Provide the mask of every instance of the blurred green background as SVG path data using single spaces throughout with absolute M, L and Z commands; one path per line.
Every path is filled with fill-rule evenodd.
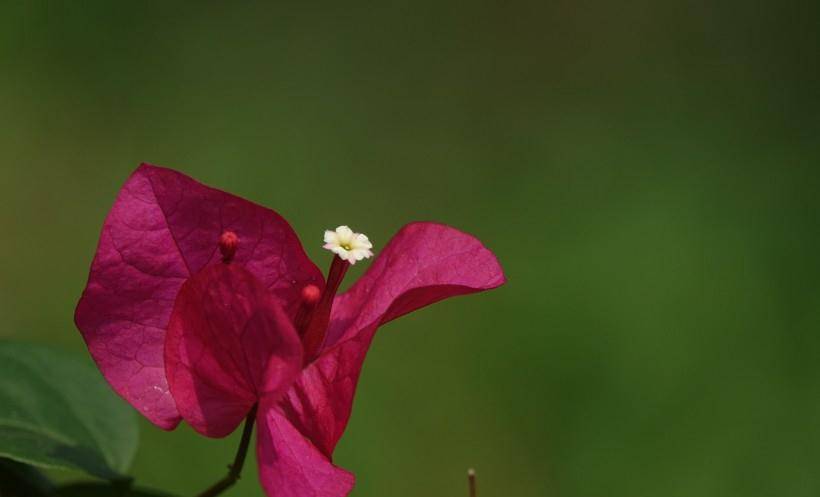
M 498 254 L 510 281 L 501 290 L 439 304 L 386 326 L 377 338 L 363 372 L 352 420 L 334 459 L 359 477 L 353 497 L 466 495 L 465 469 L 477 467 L 481 497 L 702 496 L 812 496 L 820 494 L 820 229 L 818 2 L 556 1 L 532 2 L 241 3 L 3 2 L 0 8 L 0 300 L 1 337 L 52 343 L 83 353 L 84 345 L 71 320 L 105 215 L 125 177 L 142 161 L 173 167 L 209 184 L 272 207 L 288 218 L 321 268 L 329 261 L 320 247 L 322 230 L 346 222 L 382 246 L 401 225 L 413 220 L 440 220 L 476 234 Z M 133 470 L 139 483 L 190 496 L 223 475 L 238 439 L 202 439 L 185 427 L 167 434 L 142 421 L 142 441 Z M 231 496 L 261 496 L 253 462 Z

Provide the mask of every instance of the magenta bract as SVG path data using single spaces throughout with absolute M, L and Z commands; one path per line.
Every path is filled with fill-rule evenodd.
M 495 256 L 474 237 L 447 226 L 434 223 L 413 223 L 404 227 L 380 252 L 366 274 L 345 293 L 332 298 L 347 263 L 335 258 L 327 293 L 323 275 L 308 258 L 289 224 L 273 211 L 227 193 L 203 185 L 173 170 L 142 164 L 125 183 L 105 221 L 87 285 L 74 317 L 95 361 L 113 388 L 159 428 L 172 429 L 183 419 L 205 436 L 220 437 L 229 434 L 257 404 L 258 456 L 261 483 L 270 497 L 344 497 L 353 486 L 354 476 L 330 463 L 333 451 L 347 424 L 362 364 L 377 327 L 404 314 L 443 299 L 497 287 L 506 280 Z
M 302 345 L 290 320 L 262 283 L 241 265 L 218 263 L 207 267 L 186 281 L 179 292 L 168 326 L 165 342 L 165 369 L 172 396 L 181 415 L 194 429 L 206 436 L 221 437 L 230 434 L 244 419 L 255 403 L 265 399 L 278 400 L 299 374 L 302 363 Z

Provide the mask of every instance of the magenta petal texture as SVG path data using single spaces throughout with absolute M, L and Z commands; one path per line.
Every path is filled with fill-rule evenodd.
M 291 384 L 301 369 L 302 359 L 302 346 L 297 333 L 277 302 L 257 279 L 240 265 L 219 263 L 204 269 L 188 280 L 181 288 L 168 326 L 166 341 L 166 372 L 172 394 L 181 415 L 196 431 L 211 438 L 229 435 L 244 419 L 253 406 L 261 399 L 277 400 Z
M 297 237 L 286 221 L 274 212 L 230 194 L 205 186 L 176 171 L 143 164 L 127 179 L 105 221 L 86 287 L 75 312 L 75 321 L 101 371 L 115 390 L 157 426 L 171 430 L 183 419 L 204 436 L 221 437 L 230 434 L 257 405 L 257 450 L 260 480 L 269 497 L 345 497 L 354 486 L 355 476 L 331 463 L 334 450 L 347 425 L 363 361 L 379 326 L 407 313 L 446 298 L 496 288 L 506 281 L 496 257 L 477 238 L 445 225 L 433 223 L 411 223 L 399 231 L 382 250 L 364 276 L 345 293 L 333 298 L 350 263 L 334 255 L 327 284 L 318 268 L 307 257 Z
M 258 414 L 258 437 L 257 454 L 260 481 L 268 497 L 345 497 L 354 486 L 355 479 L 353 474 L 337 467 L 293 426 L 289 420 L 274 407 L 263 405 Z
M 233 261 L 251 271 L 290 314 L 298 304 L 300 288 L 310 283 L 323 287 L 322 274 L 305 254 L 297 237 L 286 221 L 275 212 L 230 194 L 205 186 L 176 171 L 142 164 L 125 183 L 104 223 L 86 287 L 75 313 L 75 321 L 99 367 L 113 388 L 152 422 L 165 429 L 172 429 L 180 421 L 180 415 L 170 394 L 163 361 L 166 329 L 177 294 L 185 280 L 206 266 L 221 261 L 217 242 L 224 231 L 233 231 L 241 239 Z
M 477 238 L 450 227 L 434 223 L 413 223 L 401 229 L 381 252 L 364 276 L 345 293 L 335 300 L 325 347 L 318 359 L 304 369 L 299 379 L 281 403 L 282 410 L 296 427 L 329 458 L 347 424 L 361 367 L 374 334 L 379 326 L 402 315 L 445 298 L 494 288 L 506 282 L 503 271 L 494 255 Z

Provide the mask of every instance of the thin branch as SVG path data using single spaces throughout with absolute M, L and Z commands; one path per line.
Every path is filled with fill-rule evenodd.
M 218 495 L 235 484 L 240 478 L 242 470 L 250 443 L 257 411 L 257 407 L 255 404 L 246 418 L 240 443 L 235 456 L 233 463 L 228 466 L 229 470 L 228 475 L 215 483 L 196 497 L 214 497 Z
M 476 497 L 476 488 L 475 469 L 470 468 L 467 473 L 468 474 L 469 492 L 469 497 Z

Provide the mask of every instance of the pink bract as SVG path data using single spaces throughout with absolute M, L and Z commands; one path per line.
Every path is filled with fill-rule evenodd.
M 494 288 L 504 283 L 505 277 L 496 257 L 475 237 L 438 223 L 411 223 L 400 230 L 377 256 L 370 268 L 346 293 L 327 299 L 330 315 L 318 352 L 304 358 L 299 328 L 325 285 L 323 275 L 307 257 L 293 229 L 275 212 L 235 196 L 200 184 L 179 172 L 143 164 L 126 181 L 104 223 L 86 288 L 76 310 L 75 321 L 100 369 L 113 388 L 159 428 L 172 429 L 183 419 L 205 436 L 224 437 L 257 405 L 258 441 L 257 449 L 261 483 L 270 497 L 343 497 L 353 488 L 354 475 L 331 464 L 332 453 L 347 424 L 362 363 L 379 325 L 445 298 Z
M 207 267 L 186 281 L 179 293 L 168 326 L 165 344 L 165 369 L 172 396 L 181 415 L 195 430 L 206 436 L 221 437 L 230 434 L 245 418 L 254 405 L 262 399 L 278 400 L 291 385 L 299 373 L 302 362 L 301 342 L 290 320 L 262 283 L 245 269 L 237 264 L 218 263 Z

